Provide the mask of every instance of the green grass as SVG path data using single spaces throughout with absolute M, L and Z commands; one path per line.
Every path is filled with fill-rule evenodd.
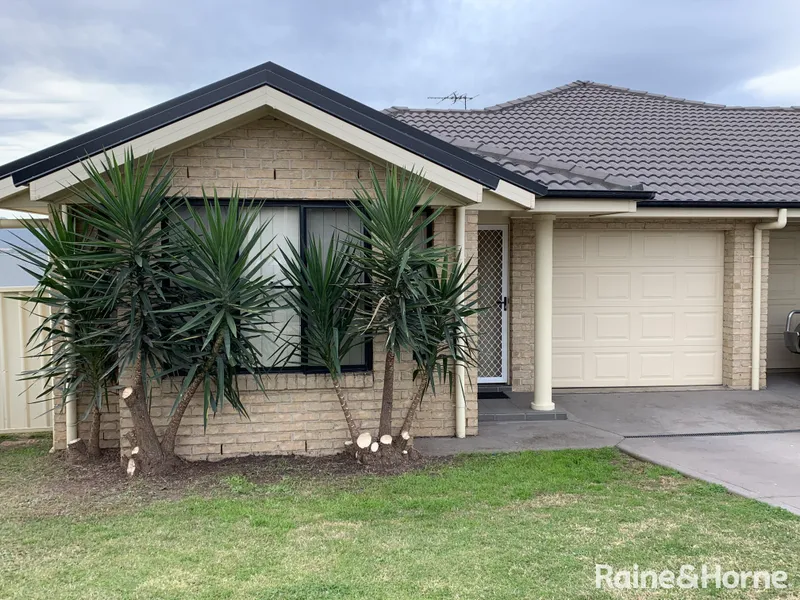
M 76 501 L 44 481 L 67 477 L 57 458 L 46 455 L 47 444 L 0 451 L 0 494 L 7 512 L 0 520 L 0 598 L 53 599 L 83 598 L 328 599 L 401 599 L 634 598 L 651 597 L 640 592 L 614 593 L 594 590 L 594 564 L 600 562 L 620 568 L 676 569 L 682 564 L 718 563 L 730 570 L 787 570 L 791 582 L 800 585 L 800 519 L 781 510 L 728 494 L 723 488 L 690 480 L 668 470 L 639 463 L 611 449 L 462 457 L 450 465 L 398 476 L 290 477 L 260 485 L 241 475 L 217 476 L 216 487 L 190 488 L 188 494 L 173 500 L 148 499 L 135 482 L 112 489 L 99 504 L 89 495 Z M 652 597 L 753 597 L 751 591 L 732 592 L 711 590 L 659 592 Z M 35 500 L 47 488 L 45 503 Z M 774 591 L 756 597 L 779 597 Z M 63 504 L 65 511 L 49 510 Z

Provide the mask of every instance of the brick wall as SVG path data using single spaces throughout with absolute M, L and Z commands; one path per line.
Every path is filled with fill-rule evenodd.
M 215 186 L 220 196 L 224 197 L 237 185 L 243 196 L 261 199 L 352 199 L 352 189 L 363 183 L 369 188 L 369 161 L 275 118 L 266 117 L 172 154 L 169 164 L 176 169 L 175 186 L 190 196 L 200 196 L 203 186 L 209 193 Z M 250 419 L 241 417 L 227 405 L 203 427 L 202 400 L 197 397 L 184 416 L 176 444 L 178 454 L 192 460 L 210 460 L 256 453 L 288 453 L 321 454 L 339 452 L 347 438 L 346 425 L 328 375 L 279 374 L 266 377 L 267 397 L 258 391 L 252 378 L 242 376 L 240 386 Z M 379 340 L 374 340 L 373 372 L 345 374 L 343 386 L 356 420 L 367 430 L 377 430 L 385 353 Z M 436 394 L 426 393 L 413 430 L 417 436 L 452 436 L 455 431 L 453 399 L 448 384 L 441 384 Z M 116 401 L 105 416 L 104 445 L 125 451 L 128 443 L 125 435 L 132 427 L 129 412 L 123 403 L 121 412 Z M 155 426 L 160 434 L 165 426 L 179 385 L 173 380 L 152 388 L 152 413 Z M 396 367 L 394 419 L 398 427 L 413 393 L 412 367 L 402 362 Z M 452 245 L 456 239 L 454 210 L 448 209 L 433 225 L 438 244 Z M 467 411 L 467 434 L 477 434 L 477 388 L 468 383 L 466 387 Z M 467 211 L 467 257 L 477 253 L 477 211 Z M 59 414 L 56 426 L 56 447 L 64 447 L 64 418 Z M 81 425 L 81 435 L 88 435 L 88 423 Z M 475 370 L 469 379 L 474 385 L 477 374 Z
M 647 221 L 596 219 L 592 220 L 555 220 L 555 229 L 581 228 L 602 229 L 667 229 L 724 231 L 725 240 L 723 308 L 723 384 L 735 389 L 748 389 L 750 380 L 750 344 L 752 291 L 753 222 L 730 220 L 659 220 Z M 533 298 L 535 237 L 533 220 L 529 218 L 511 218 L 511 324 L 510 355 L 512 388 L 516 391 L 533 391 Z M 762 357 L 766 355 L 768 274 L 769 270 L 769 231 L 764 231 L 762 275 Z M 761 385 L 766 387 L 766 359 L 762 358 L 761 368 Z

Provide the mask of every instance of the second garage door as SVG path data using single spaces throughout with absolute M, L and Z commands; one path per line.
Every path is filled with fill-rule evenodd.
M 770 232 L 769 253 L 770 257 L 768 295 L 768 324 L 767 369 L 800 369 L 800 355 L 789 352 L 784 345 L 783 333 L 785 329 L 787 314 L 792 310 L 800 309 L 800 231 L 793 229 L 789 230 Z
M 556 230 L 554 247 L 553 304 L 553 385 L 559 387 L 589 387 L 715 385 L 722 383 L 722 340 L 724 237 L 722 232 L 663 231 Z

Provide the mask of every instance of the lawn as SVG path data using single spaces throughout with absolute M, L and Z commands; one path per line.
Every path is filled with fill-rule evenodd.
M 336 471 L 337 462 L 268 459 L 263 471 L 255 461 L 216 469 L 202 468 L 177 480 L 125 481 L 111 463 L 98 468 L 67 467 L 59 457 L 48 455 L 46 439 L 28 446 L 0 449 L 0 598 L 48 599 L 176 598 L 237 599 L 413 599 L 428 598 L 491 599 L 532 598 L 753 597 L 753 591 L 608 592 L 594 589 L 594 563 L 605 563 L 620 568 L 676 569 L 682 564 L 716 563 L 733 570 L 786 570 L 792 584 L 800 571 L 800 519 L 781 510 L 728 494 L 722 488 L 688 479 L 670 471 L 638 462 L 612 449 L 466 456 L 401 475 L 383 476 Z M 774 589 L 756 598 L 780 597 Z

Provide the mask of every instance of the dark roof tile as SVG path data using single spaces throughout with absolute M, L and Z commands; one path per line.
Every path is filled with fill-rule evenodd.
M 392 110 L 392 116 L 428 132 L 454 135 L 457 146 L 464 138 L 482 148 L 501 147 L 509 158 L 534 168 L 526 177 L 540 177 L 542 182 L 555 179 L 555 173 L 566 174 L 567 180 L 616 188 L 656 190 L 656 201 L 729 203 L 738 202 L 800 202 L 800 113 L 799 107 L 734 107 L 681 99 L 602 84 L 579 81 L 481 110 Z M 592 171 L 605 174 L 600 180 L 589 176 Z

